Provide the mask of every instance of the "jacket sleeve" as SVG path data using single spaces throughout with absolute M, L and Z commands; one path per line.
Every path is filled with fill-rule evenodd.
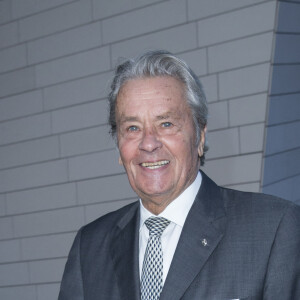
M 76 236 L 73 244 L 71 248 L 65 268 L 61 284 L 59 293 L 58 300 L 84 300 L 82 277 L 80 259 L 80 247 L 81 231 L 80 229 Z
M 268 267 L 265 279 L 263 300 L 281 299 L 292 300 L 300 299 L 300 206 L 294 205 L 290 205 L 283 216 L 277 230 L 270 255 L 268 265 Z

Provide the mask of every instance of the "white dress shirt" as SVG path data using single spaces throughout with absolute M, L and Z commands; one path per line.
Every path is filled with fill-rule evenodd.
M 167 219 L 171 222 L 163 232 L 161 238 L 162 247 L 163 253 L 163 282 L 165 282 L 171 263 L 184 223 L 194 201 L 199 189 L 201 185 L 202 177 L 199 171 L 196 178 L 194 181 L 179 197 L 172 201 L 158 217 L 163 217 Z M 146 219 L 152 216 L 155 216 L 144 207 L 140 199 L 140 219 L 139 242 L 139 264 L 140 278 L 141 278 L 144 256 L 149 236 L 149 231 L 144 223 Z

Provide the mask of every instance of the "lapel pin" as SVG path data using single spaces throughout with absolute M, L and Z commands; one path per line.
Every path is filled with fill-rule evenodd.
M 205 238 L 203 239 L 202 240 L 202 244 L 203 246 L 207 246 L 208 244 L 207 240 Z

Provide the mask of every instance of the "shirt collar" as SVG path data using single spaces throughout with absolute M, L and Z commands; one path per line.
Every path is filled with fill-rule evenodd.
M 200 172 L 198 172 L 197 176 L 193 183 L 168 205 L 162 213 L 157 216 L 163 217 L 180 226 L 183 227 L 184 223 L 197 194 L 201 185 L 202 180 L 202 176 Z M 140 229 L 141 229 L 146 219 L 154 215 L 143 206 L 141 199 L 140 200 Z

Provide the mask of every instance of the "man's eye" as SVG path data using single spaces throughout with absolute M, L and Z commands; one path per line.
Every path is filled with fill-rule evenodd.
M 136 126 L 129 126 L 127 130 L 131 132 L 137 131 L 138 129 L 138 127 Z
M 162 127 L 167 128 L 171 127 L 173 124 L 170 122 L 164 122 L 163 124 L 162 122 Z

